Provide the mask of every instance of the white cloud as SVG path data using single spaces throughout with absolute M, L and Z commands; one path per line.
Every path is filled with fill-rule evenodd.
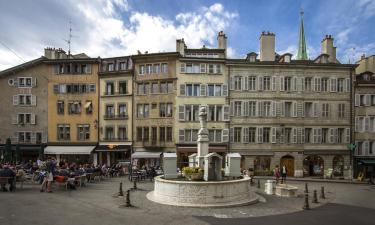
M 126 0 L 110 0 L 88 1 L 90 0 L 78 1 L 71 0 L 65 3 L 65 9 L 61 7 L 61 15 L 55 15 L 56 11 L 50 12 L 44 9 L 45 17 L 52 18 L 56 18 L 55 24 L 48 24 L 45 26 L 39 26 L 35 28 L 29 28 L 19 20 L 15 27 L 31 34 L 35 35 L 35 39 L 26 41 L 20 37 L 15 36 L 15 50 L 27 60 L 38 57 L 42 54 L 43 48 L 48 46 L 57 47 L 62 47 L 67 46 L 62 39 L 68 35 L 68 22 L 71 18 L 73 26 L 72 53 L 84 52 L 93 57 L 99 56 L 106 57 L 134 54 L 139 50 L 145 52 L 175 51 L 175 39 L 180 38 L 184 38 L 188 46 L 192 48 L 200 47 L 204 44 L 208 47 L 216 47 L 216 36 L 218 31 L 227 29 L 233 21 L 239 16 L 237 14 L 226 10 L 223 5 L 217 3 L 207 7 L 201 7 L 193 11 L 178 13 L 173 20 L 165 18 L 159 15 L 152 15 L 148 13 L 133 11 Z M 19 60 L 16 60 L 12 57 L 5 59 L 1 56 L 0 61 L 0 70 L 19 64 Z M 235 56 L 235 51 L 229 47 L 228 56 Z M 65 24 L 66 29 L 62 29 L 60 24 Z M 60 29 L 55 29 L 57 25 Z M 50 6 L 54 8 L 59 6 Z M 5 50 L 0 48 L 4 52 Z

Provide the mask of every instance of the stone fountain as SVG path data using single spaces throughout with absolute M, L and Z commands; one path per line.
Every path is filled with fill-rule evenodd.
M 239 153 L 231 153 L 226 156 L 226 165 L 225 173 L 227 177 L 222 177 L 222 156 L 216 153 L 209 153 L 208 149 L 209 145 L 207 122 L 207 114 L 206 107 L 201 106 L 199 113 L 200 123 L 201 127 L 198 133 L 197 148 L 197 153 L 189 158 L 189 166 L 194 165 L 204 170 L 203 181 L 189 181 L 178 179 L 171 179 L 166 176 L 159 176 L 155 178 L 154 191 L 147 193 L 147 198 L 152 201 L 162 204 L 193 207 L 218 207 L 235 206 L 249 204 L 257 202 L 258 198 L 250 184 L 250 178 L 240 176 L 240 160 L 238 160 Z M 164 168 L 173 168 L 174 171 L 168 171 L 164 170 L 164 174 L 173 174 L 177 169 L 177 164 L 175 160 L 173 167 L 164 165 Z M 166 162 L 171 163 L 171 159 Z

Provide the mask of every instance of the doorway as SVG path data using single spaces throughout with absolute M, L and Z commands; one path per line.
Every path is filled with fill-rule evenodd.
M 294 158 L 292 156 L 288 155 L 284 156 L 283 156 L 280 161 L 280 170 L 285 164 L 287 171 L 287 176 L 292 177 L 294 176 Z

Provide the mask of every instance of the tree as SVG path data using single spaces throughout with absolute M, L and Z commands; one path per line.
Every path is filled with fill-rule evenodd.
M 5 153 L 4 158 L 5 162 L 11 162 L 12 158 L 11 140 L 12 139 L 8 138 L 6 140 L 5 149 Z
M 19 144 L 16 145 L 15 154 L 15 162 L 16 164 L 21 161 L 20 146 Z

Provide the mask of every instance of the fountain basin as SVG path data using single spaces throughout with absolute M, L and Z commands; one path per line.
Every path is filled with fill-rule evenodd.
M 147 194 L 147 198 L 152 201 L 162 204 L 178 206 L 193 207 L 220 207 L 237 206 L 255 203 L 259 200 L 254 190 L 250 185 L 250 178 L 246 177 L 234 180 L 222 181 L 192 181 L 170 180 L 164 179 L 162 175 L 157 177 L 155 177 L 154 190 Z

